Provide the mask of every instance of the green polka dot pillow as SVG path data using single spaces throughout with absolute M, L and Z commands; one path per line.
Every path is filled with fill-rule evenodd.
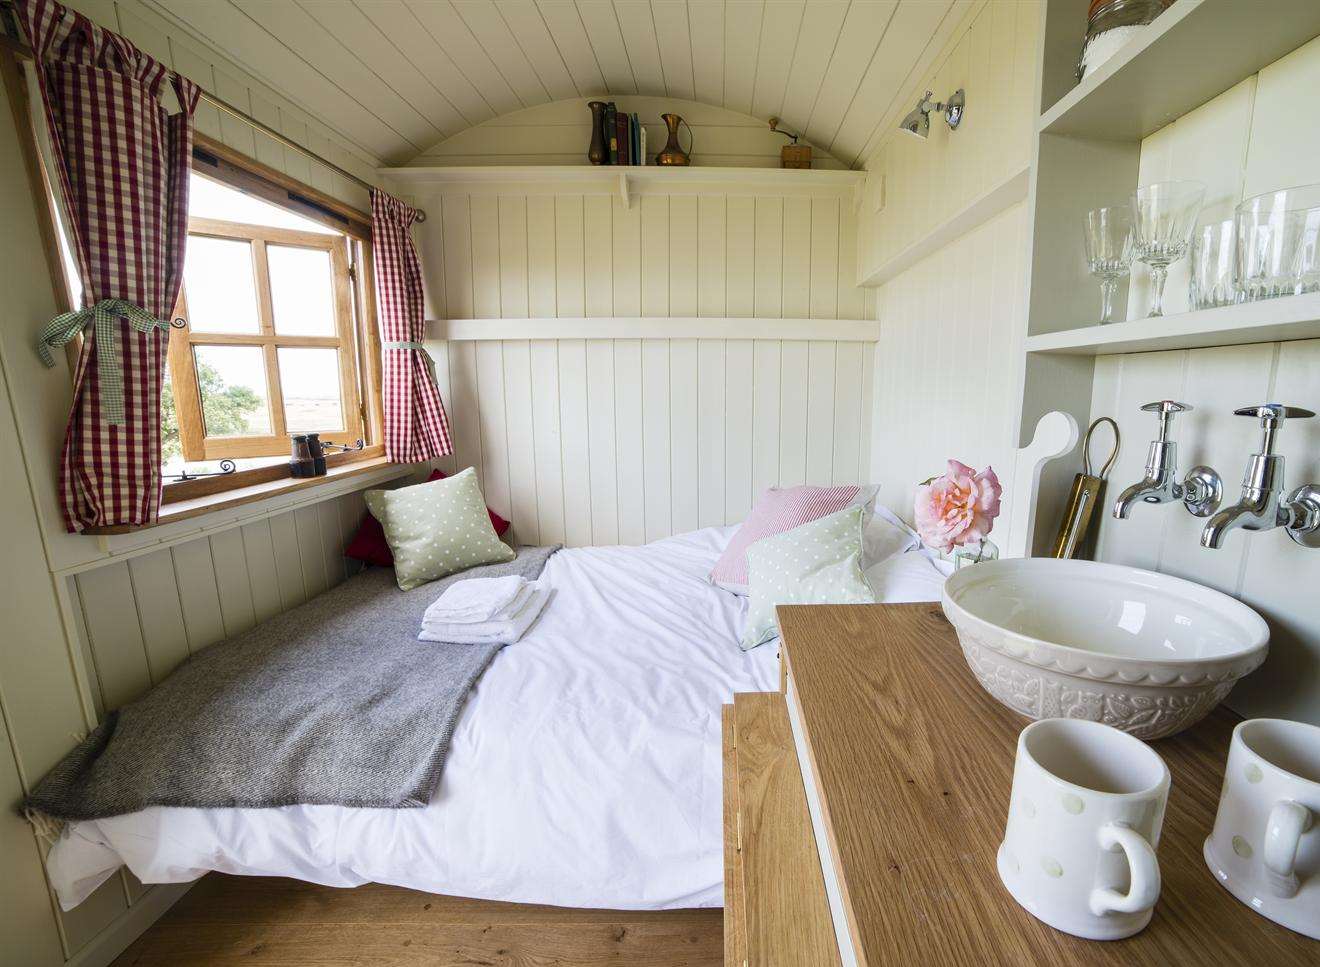
M 474 469 L 469 468 L 454 476 L 394 490 L 370 490 L 364 495 L 368 509 L 380 523 L 393 556 L 397 585 L 404 591 L 437 579 L 479 565 L 513 560 L 517 554 L 498 538 L 490 521 Z
M 861 565 L 863 531 L 866 518 L 866 507 L 854 506 L 752 544 L 747 552 L 749 580 L 749 606 L 741 647 L 747 651 L 779 636 L 775 608 L 779 604 L 815 604 L 874 603 L 874 595 L 864 576 Z

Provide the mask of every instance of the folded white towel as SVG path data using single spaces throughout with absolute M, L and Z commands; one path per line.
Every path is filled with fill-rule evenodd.
M 492 621 L 513 614 L 520 605 L 528 586 L 527 580 L 519 575 L 509 575 L 504 577 L 468 579 L 451 584 L 426 610 L 423 616 L 423 623 L 430 621 L 454 624 Z
M 541 613 L 551 592 L 531 583 L 523 605 L 513 614 L 503 619 L 476 623 L 462 623 L 424 622 L 418 640 L 450 642 L 464 644 L 513 644 L 519 640 Z

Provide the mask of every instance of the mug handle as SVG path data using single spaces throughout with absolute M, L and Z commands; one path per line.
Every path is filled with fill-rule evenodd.
M 1098 917 L 1111 912 L 1124 913 L 1137 913 L 1153 907 L 1160 893 L 1161 879 L 1155 852 L 1146 839 L 1129 826 L 1119 823 L 1107 823 L 1097 831 L 1101 847 L 1109 851 L 1119 846 L 1126 855 L 1130 870 L 1130 886 L 1128 894 L 1122 894 L 1111 888 L 1099 888 L 1092 891 L 1090 899 L 1091 912 Z
M 1300 886 L 1300 882 L 1294 870 L 1296 857 L 1302 835 L 1311 827 L 1313 820 L 1311 811 L 1300 803 L 1290 800 L 1280 800 L 1274 804 L 1268 818 L 1264 842 L 1263 858 L 1268 882 L 1272 893 L 1281 898 L 1290 898 L 1296 895 Z

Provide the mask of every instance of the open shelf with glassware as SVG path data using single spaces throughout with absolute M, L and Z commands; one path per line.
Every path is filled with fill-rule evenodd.
M 1175 314 L 1040 334 L 1028 337 L 1025 348 L 1028 353 L 1091 356 L 1119 353 L 1147 352 L 1320 338 L 1320 292 Z
M 1295 290 L 1307 293 L 1191 310 L 1174 286 L 1186 286 L 1184 270 L 1170 286 L 1165 315 L 1101 324 L 1101 281 L 1091 273 L 1084 251 L 1086 213 L 1105 206 L 1125 207 L 1140 184 L 1143 139 L 1221 95 L 1320 35 L 1320 3 L 1315 0 L 1272 0 L 1267 4 L 1227 0 L 1176 0 L 1078 82 L 1076 72 L 1087 27 L 1087 4 L 1076 0 L 1045 0 L 1038 118 L 1029 195 L 1031 249 L 1027 287 L 1019 440 L 1028 439 L 1039 416 L 1053 408 L 1068 411 L 1084 426 L 1090 421 L 1097 356 L 1241 345 L 1320 337 L 1320 294 L 1301 284 Z M 1067 461 L 1058 461 L 1045 471 L 1060 478 L 1042 481 L 1039 516 L 1057 520 L 1067 489 Z M 1144 293 L 1129 295 L 1130 273 L 1117 280 L 1112 298 L 1120 321 L 1131 301 L 1134 316 L 1147 315 Z M 1232 214 L 1212 209 L 1194 224 Z M 1188 265 L 1189 255 L 1179 252 L 1175 267 Z M 1146 180 L 1180 179 L 1175 168 L 1160 178 Z

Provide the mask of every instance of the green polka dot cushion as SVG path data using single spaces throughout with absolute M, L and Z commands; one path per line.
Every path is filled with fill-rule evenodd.
M 741 647 L 747 651 L 779 636 L 775 607 L 780 604 L 874 603 L 874 595 L 861 569 L 862 538 L 866 516 L 866 507 L 854 506 L 752 544 L 747 552 L 749 579 L 749 606 Z
M 368 509 L 381 524 L 393 557 L 397 584 L 404 591 L 448 575 L 479 565 L 513 560 L 517 556 L 512 548 L 500 541 L 491 524 L 475 471 L 469 468 L 451 477 L 393 490 L 370 490 L 364 495 Z

